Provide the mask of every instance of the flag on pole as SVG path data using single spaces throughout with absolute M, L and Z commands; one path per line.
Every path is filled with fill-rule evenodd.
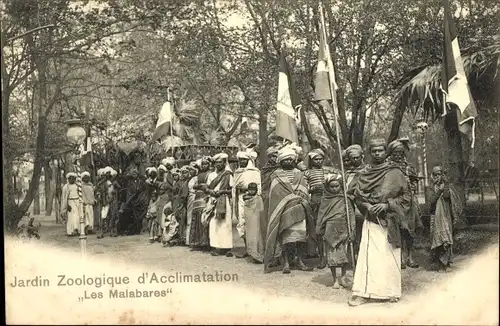
M 173 114 L 171 104 L 169 100 L 163 104 L 158 116 L 158 121 L 157 121 L 155 130 L 152 137 L 151 142 L 159 140 L 163 137 L 168 135 L 172 135 L 172 120 Z
M 339 116 L 336 98 L 336 91 L 338 87 L 335 80 L 335 73 L 327 39 L 326 30 L 321 3 L 319 7 L 320 12 L 319 37 L 320 39 L 317 68 L 315 78 L 315 100 L 323 107 L 332 109 L 336 120 L 336 128 L 340 128 L 337 120 Z
M 469 88 L 461 56 L 457 34 L 450 11 L 448 0 L 444 0 L 444 46 L 443 63 L 441 88 L 444 94 L 446 104 L 454 104 L 458 109 L 458 122 L 459 130 L 468 136 L 471 141 L 471 148 L 474 148 L 475 136 L 475 118 L 477 115 L 477 110 Z M 442 115 L 446 115 L 446 107 Z
M 281 137 L 294 143 L 298 143 L 298 136 L 296 123 L 299 121 L 299 115 L 300 105 L 291 76 L 291 70 L 286 60 L 284 51 L 281 51 L 280 58 L 279 76 L 276 119 L 276 135 Z
M 331 59 L 328 43 L 326 39 L 326 33 L 325 28 L 320 21 L 319 27 L 320 35 L 320 39 L 317 68 L 315 78 L 315 100 L 318 101 L 325 100 L 332 101 L 331 93 L 331 89 L 337 91 L 337 86 L 335 80 L 330 81 L 329 73 L 329 69 L 333 70 L 332 71 L 332 75 L 335 76 L 333 69 L 333 63 Z

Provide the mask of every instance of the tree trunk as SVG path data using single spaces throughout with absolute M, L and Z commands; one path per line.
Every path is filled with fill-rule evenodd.
M 448 149 L 448 163 L 449 167 L 448 176 L 450 182 L 456 189 L 463 203 L 465 203 L 465 192 L 464 173 L 465 169 L 464 164 L 461 134 L 458 128 L 458 119 L 456 110 L 449 110 L 444 120 L 444 129 L 447 135 Z M 468 217 L 469 224 L 471 221 Z
M 259 112 L 259 168 L 263 168 L 267 162 L 268 135 L 267 127 L 268 121 L 268 114 L 267 105 L 261 105 Z M 267 99 L 265 102 L 267 103 Z
M 55 187 L 54 198 L 55 199 L 54 206 L 56 221 L 57 225 L 61 222 L 60 217 L 60 203 L 62 191 L 61 175 L 60 166 L 59 160 L 58 159 L 55 165 L 54 163 L 53 170 L 53 174 L 55 183 Z
M 45 216 L 51 216 L 53 207 L 54 195 L 53 186 L 52 188 L 53 178 L 53 169 L 49 161 L 44 162 L 45 180 Z
M 39 186 L 36 188 L 33 198 L 33 214 L 36 215 L 40 215 L 41 212 L 40 207 L 40 195 Z M 37 178 L 39 179 L 35 182 L 39 185 L 39 181 L 40 178 Z M 32 181 L 33 183 L 33 180 Z
M 394 115 L 393 122 L 392 120 L 391 130 L 388 139 L 388 143 L 393 141 L 397 139 L 399 134 L 399 130 L 404 116 L 405 110 L 401 104 L 400 106 L 396 108 Z

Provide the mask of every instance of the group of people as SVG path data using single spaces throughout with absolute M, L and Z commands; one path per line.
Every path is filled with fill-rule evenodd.
M 139 177 L 137 170 L 131 171 L 126 193 L 118 206 L 116 171 L 108 167 L 100 171 L 100 184 L 97 197 L 101 201 L 104 230 L 116 236 L 118 224 L 128 212 L 132 232 L 138 233 L 146 220 L 150 243 L 160 242 L 164 246 L 182 245 L 214 255 L 233 256 L 233 228 L 244 241 L 246 250 L 235 254 L 237 258 L 249 258 L 255 263 L 263 263 L 265 273 L 279 268 L 287 275 L 293 269 L 309 271 L 313 269 L 306 258 L 319 257 L 318 269 L 330 268 L 336 290 L 341 287 L 351 289 L 353 295 L 348 304 L 354 306 L 365 303 L 372 299 L 396 301 L 401 297 L 401 268 L 419 268 L 414 256 L 414 240 L 418 230 L 423 228 L 420 208 L 416 195 L 418 176 L 406 159 L 409 148 L 406 140 L 397 140 L 388 144 L 382 139 L 372 139 L 368 145 L 369 162 L 365 163 L 364 151 L 360 145 L 351 145 L 342 152 L 344 176 L 338 168 L 324 167 L 325 153 L 319 148 L 307 153 L 307 160 L 302 160 L 301 149 L 293 144 L 272 147 L 267 150 L 267 162 L 260 171 L 255 165 L 257 154 L 252 148 L 237 153 L 237 167 L 232 171 L 227 153 L 203 157 L 177 168 L 175 159 L 171 157 L 162 160 L 160 166 L 146 168 L 146 177 Z M 462 205 L 458 196 L 448 181 L 442 166 L 432 168 L 432 183 L 428 195 L 431 218 L 430 229 L 432 258 L 437 270 L 445 271 L 451 265 L 451 247 L 453 243 L 453 227 L 461 217 Z M 67 197 L 63 211 L 72 212 L 75 208 L 76 192 L 73 175 L 69 175 L 65 191 Z M 84 216 L 88 216 L 86 206 L 96 202 L 93 196 L 84 195 Z M 75 225 L 68 220 L 67 234 L 75 230 Z M 88 184 L 87 175 L 82 174 L 82 189 Z M 354 267 L 354 278 L 348 280 L 347 271 Z

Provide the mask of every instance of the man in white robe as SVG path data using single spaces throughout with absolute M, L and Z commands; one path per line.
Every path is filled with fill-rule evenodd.
M 244 209 L 245 205 L 243 198 L 245 193 L 247 190 L 250 183 L 257 183 L 257 195 L 261 196 L 261 178 L 260 171 L 255 166 L 255 160 L 257 157 L 257 153 L 251 149 L 246 149 L 248 150 L 238 152 L 237 155 L 239 167 L 234 173 L 234 187 L 232 188 L 233 208 L 233 214 L 235 214 L 238 222 L 236 228 L 239 235 L 245 241 L 245 251 L 240 254 L 236 254 L 236 258 L 244 258 L 248 256 L 247 247 L 247 241 L 245 229 Z
M 348 303 L 352 306 L 357 306 L 366 303 L 371 299 L 386 300 L 397 302 L 401 296 L 401 245 L 400 220 L 408 211 L 411 199 L 411 195 L 405 175 L 399 166 L 385 161 L 387 144 L 384 139 L 375 139 L 370 141 L 370 152 L 372 163 L 359 173 L 358 177 L 350 187 L 349 193 L 354 196 L 355 203 L 365 218 L 363 225 L 361 240 L 353 282 L 352 297 Z
M 207 188 L 206 192 L 210 197 L 206 208 L 203 213 L 207 218 L 202 217 L 202 219 L 209 220 L 209 238 L 212 249 L 211 254 L 217 256 L 224 253 L 227 257 L 232 257 L 233 240 L 232 231 L 232 207 L 230 197 L 232 193 L 232 188 L 234 184 L 233 175 L 228 163 L 228 155 L 224 153 L 220 153 L 213 157 L 215 170 L 208 175 L 207 180 Z
M 81 198 L 79 196 L 78 190 L 76 182 L 77 174 L 71 172 L 66 175 L 67 183 L 63 186 L 62 190 L 61 209 L 61 214 L 64 219 L 66 219 L 66 231 L 68 236 L 76 235 L 80 234 L 79 233 L 80 216 L 83 216 L 83 206 Z

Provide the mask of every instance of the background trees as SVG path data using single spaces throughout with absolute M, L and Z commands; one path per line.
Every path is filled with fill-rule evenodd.
M 298 0 L 283 4 L 273 0 L 210 0 L 168 1 L 108 0 L 72 2 L 64 0 L 5 1 L 2 13 L 2 115 L 5 182 L 4 189 L 12 219 L 9 224 L 12 228 L 36 198 L 40 176 L 44 174 L 46 195 L 52 193 L 50 183 L 60 172 L 51 175 L 49 162 L 64 161 L 63 153 L 69 149 L 65 142 L 65 119 L 84 113 L 91 126 L 96 157 L 105 157 L 104 152 L 111 142 L 128 139 L 147 140 L 153 130 L 157 113 L 166 98 L 168 87 L 176 103 L 175 132 L 178 142 L 240 145 L 255 142 L 263 154 L 273 136 L 279 54 L 283 49 L 294 72 L 293 76 L 303 107 L 301 138 L 305 146 L 321 146 L 336 160 L 333 115 L 313 102 L 313 83 L 318 47 L 318 0 Z M 323 0 L 331 50 L 336 71 L 342 145 L 363 144 L 367 137 L 411 135 L 414 121 L 421 118 L 437 119 L 434 106 L 401 99 L 411 80 L 414 98 L 430 97 L 425 90 L 432 78 L 415 79 L 424 68 L 439 65 L 441 58 L 442 9 L 439 3 L 431 0 L 405 1 L 348 0 L 343 2 Z M 472 67 L 486 60 L 494 68 L 498 67 L 498 52 L 484 50 L 493 45 L 499 6 L 494 0 L 466 1 L 452 1 L 456 14 L 456 24 L 464 54 L 478 53 Z M 13 173 L 20 159 L 34 162 L 28 194 L 21 203 L 16 203 L 13 193 Z M 492 78 L 474 88 L 484 93 L 473 93 L 476 98 L 490 98 Z M 480 106 L 480 116 L 497 119 L 491 104 Z M 485 124 L 478 120 L 478 137 L 491 137 Z M 29 33 L 25 32 L 44 26 L 51 26 Z M 473 73 L 483 71 L 472 68 Z

